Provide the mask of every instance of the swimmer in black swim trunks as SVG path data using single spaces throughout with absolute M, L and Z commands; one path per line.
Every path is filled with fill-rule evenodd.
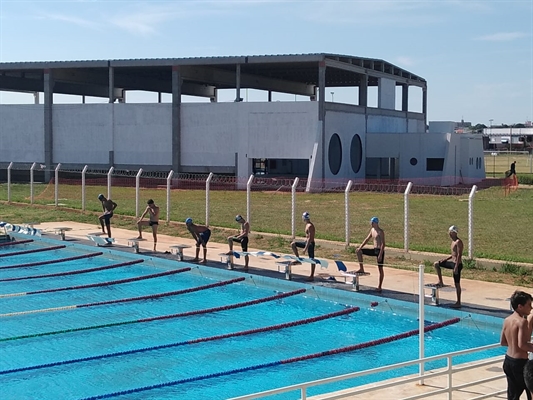
M 99 194 L 98 198 L 101 202 L 104 213 L 98 217 L 102 228 L 103 233 L 106 233 L 107 228 L 107 233 L 109 238 L 111 238 L 111 234 L 110 221 L 113 216 L 113 213 L 117 206 L 117 204 L 110 199 L 106 199 L 106 198 L 103 194 Z M 103 227 L 105 222 L 105 228 Z
M 193 261 L 199 261 L 200 246 L 204 247 L 203 248 L 203 260 L 199 262 L 206 263 L 207 261 L 206 257 L 207 253 L 207 249 L 206 245 L 209 240 L 211 233 L 210 229 L 207 226 L 197 225 L 194 224 L 192 218 L 187 218 L 185 222 L 188 230 L 196 241 L 196 255 Z
M 137 223 L 139 234 L 138 239 L 142 239 L 142 226 L 151 226 L 153 235 L 154 241 L 153 251 L 156 251 L 157 239 L 157 234 L 160 208 L 155 203 L 153 199 L 148 199 L 147 206 L 144 212 L 139 219 Z M 143 219 L 148 212 L 149 216 L 149 221 L 143 221 Z
M 241 224 L 241 228 L 238 235 L 233 235 L 228 237 L 229 253 L 228 251 L 227 255 L 233 255 L 233 242 L 237 242 L 241 244 L 242 251 L 247 253 L 248 249 L 249 235 L 250 228 L 249 223 L 240 215 L 235 216 L 235 221 Z M 244 271 L 248 270 L 249 256 L 245 254 L 244 260 L 245 258 L 245 264 Z

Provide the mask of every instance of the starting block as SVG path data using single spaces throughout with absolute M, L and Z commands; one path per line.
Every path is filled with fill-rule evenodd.
M 231 270 L 234 269 L 233 266 L 233 254 L 229 255 L 225 253 L 220 253 L 219 255 L 221 258 L 221 262 L 227 264 L 227 269 Z
M 425 298 L 430 298 L 431 300 L 431 304 L 434 305 L 439 305 L 439 290 L 444 286 L 440 286 L 436 284 L 427 284 L 423 286 L 426 289 L 430 289 L 430 294 L 425 295 L 427 294 L 423 293 Z
M 356 292 L 360 290 L 360 286 L 359 279 L 362 276 L 366 276 L 371 274 L 367 272 L 348 271 L 346 265 L 341 261 L 335 261 L 335 265 L 336 264 L 339 271 L 344 278 L 346 284 L 347 283 L 351 283 L 353 288 Z M 347 282 L 347 278 L 351 278 L 351 282 Z
M 55 227 L 54 230 L 56 234 L 61 236 L 61 240 L 65 241 L 65 232 L 70 231 L 73 229 L 69 227 Z
M 114 238 L 103 237 L 98 235 L 87 235 L 87 238 L 95 243 L 97 247 L 107 246 L 111 246 L 114 242 Z
M 183 261 L 184 256 L 183 255 L 183 249 L 185 248 L 189 248 L 192 246 L 186 245 L 181 244 L 179 245 L 175 245 L 169 246 L 171 253 L 177 256 L 178 261 Z
M 291 280 L 292 276 L 292 269 L 293 261 L 279 261 L 275 263 L 278 267 L 278 272 L 284 272 L 285 274 L 285 279 L 290 280 Z
M 139 240 L 141 239 L 134 238 L 130 238 L 132 239 L 128 239 L 128 246 L 132 247 L 133 248 L 135 253 L 139 253 Z

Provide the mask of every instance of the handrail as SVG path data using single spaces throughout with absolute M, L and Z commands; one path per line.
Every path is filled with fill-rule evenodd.
M 497 362 L 501 363 L 501 357 L 492 358 L 489 362 L 486 358 L 478 363 L 470 363 L 466 366 L 462 366 L 455 369 L 451 368 L 453 363 L 452 358 L 457 356 L 479 352 L 501 347 L 499 343 L 443 354 L 385 366 L 357 372 L 316 380 L 251 394 L 232 398 L 229 400 L 243 400 L 256 399 L 297 390 L 301 392 L 301 399 L 307 399 L 306 392 L 308 388 L 379 373 L 435 361 L 447 358 L 448 364 L 446 368 L 435 371 L 431 376 L 431 378 L 442 375 L 448 375 L 448 387 L 419 395 L 404 398 L 403 400 L 413 400 L 436 394 L 448 392 L 450 400 L 453 390 L 479 384 L 476 382 L 471 382 L 459 385 L 454 387 L 451 383 L 452 381 L 451 377 L 454 372 L 459 372 Z M 417 374 L 408 378 L 402 378 L 401 381 L 391 382 L 387 382 L 380 385 L 368 387 L 362 389 L 356 388 L 352 391 L 343 390 L 341 395 L 339 392 L 331 393 L 331 396 L 323 395 L 320 396 L 322 400 L 332 400 L 401 385 L 406 383 L 418 381 L 421 377 Z M 503 374 L 491 379 L 482 379 L 486 382 L 503 378 Z M 505 390 L 496 393 L 503 393 Z

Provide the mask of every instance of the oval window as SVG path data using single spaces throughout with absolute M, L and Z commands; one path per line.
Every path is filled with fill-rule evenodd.
M 341 141 L 339 135 L 335 133 L 332 136 L 329 143 L 328 158 L 330 170 L 333 175 L 337 175 L 341 167 L 342 159 L 342 150 Z
M 350 155 L 351 167 L 354 173 L 358 173 L 361 167 L 362 163 L 362 144 L 360 136 L 356 134 L 352 139 L 351 144 L 350 151 Z

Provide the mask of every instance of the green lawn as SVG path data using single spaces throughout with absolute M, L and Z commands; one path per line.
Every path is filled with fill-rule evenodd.
M 474 246 L 474 258 L 484 257 L 508 261 L 533 263 L 532 241 L 533 235 L 533 189 L 519 189 L 506 198 L 501 188 L 491 188 L 476 193 L 473 210 L 474 216 L 473 242 Z M 459 236 L 465 241 L 465 255 L 468 255 L 468 196 L 410 195 L 410 249 L 449 253 L 449 238 L 446 230 L 453 223 L 460 228 Z M 69 212 L 73 209 L 81 210 L 81 187 L 71 185 L 60 185 L 58 195 L 61 206 L 56 209 L 54 205 L 54 185 L 36 184 L 34 202 L 38 207 L 17 207 L 7 204 L 7 184 L 0 184 L 0 219 L 14 223 L 71 220 L 96 223 L 94 213 L 102 211 L 97 197 L 98 193 L 107 193 L 107 186 L 87 186 L 87 212 Z M 404 238 L 404 205 L 403 194 L 352 192 L 350 196 L 351 244 L 361 242 L 368 233 L 370 217 L 377 215 L 386 234 L 387 247 L 403 248 Z M 297 235 L 302 237 L 304 225 L 299 217 L 303 211 L 309 211 L 317 230 L 317 238 L 345 242 L 344 216 L 345 212 L 344 192 L 314 194 L 298 193 L 296 197 Z M 286 235 L 291 234 L 291 194 L 283 192 L 251 192 L 251 226 L 253 233 L 264 232 Z M 210 207 L 209 225 L 218 227 L 236 229 L 234 218 L 236 214 L 246 215 L 246 191 L 210 191 L 210 193 Z M 173 190 L 171 194 L 171 221 L 182 222 L 189 216 L 199 223 L 205 223 L 205 190 Z M 112 198 L 119 206 L 115 213 L 131 217 L 135 216 L 135 188 L 112 187 Z M 141 189 L 140 194 L 142 201 L 139 211 L 143 212 L 147 198 L 153 198 L 161 208 L 161 219 L 166 219 L 166 189 Z M 11 189 L 12 202 L 29 203 L 30 191 L 28 184 L 14 184 Z M 128 217 L 123 224 L 131 224 L 132 219 Z

